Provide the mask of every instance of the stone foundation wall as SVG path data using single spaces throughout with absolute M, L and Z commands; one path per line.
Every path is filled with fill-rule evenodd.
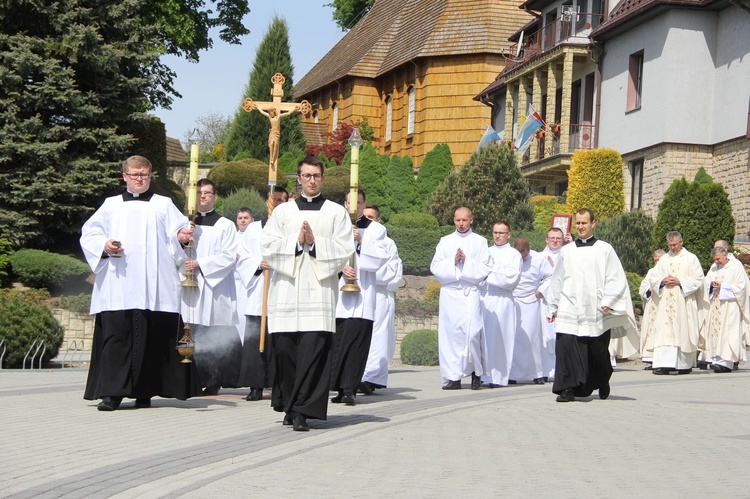
M 80 314 L 63 309 L 51 309 L 52 313 L 55 318 L 62 326 L 64 330 L 64 338 L 60 348 L 59 357 L 63 357 L 66 351 L 75 349 L 74 342 L 79 350 L 90 352 L 92 348 L 94 325 L 94 317 L 87 314 Z
M 400 358 L 400 345 L 405 335 L 413 331 L 421 329 L 427 329 L 438 330 L 438 317 L 436 316 L 417 317 L 403 316 L 396 316 L 395 322 L 396 336 L 396 348 L 394 358 Z
M 747 197 L 750 192 L 747 185 L 750 180 L 750 140 L 743 137 L 713 146 L 681 144 L 661 144 L 629 154 L 623 155 L 623 172 L 625 180 L 625 202 L 629 206 L 632 189 L 630 182 L 631 176 L 627 165 L 631 161 L 642 158 L 644 162 L 643 175 L 642 208 L 645 212 L 655 218 L 666 191 L 675 179 L 684 177 L 691 182 L 699 168 L 703 167 L 715 182 L 721 183 L 727 192 L 732 205 L 736 226 L 735 234 L 745 235 L 750 228 L 750 202 Z

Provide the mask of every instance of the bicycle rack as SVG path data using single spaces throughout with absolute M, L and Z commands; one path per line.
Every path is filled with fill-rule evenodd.
M 29 369 L 33 370 L 33 366 L 34 360 L 39 352 L 42 348 L 42 352 L 39 358 L 38 367 L 41 370 L 41 364 L 43 355 L 46 351 L 46 347 L 44 344 L 44 340 L 40 339 L 35 339 L 32 343 L 24 357 L 22 365 L 22 369 L 26 369 L 26 361 L 33 349 L 34 352 L 30 360 Z
M 81 339 L 80 344 L 78 341 L 74 340 L 68 347 L 62 360 L 62 367 L 64 370 L 68 355 L 72 352 L 71 363 L 77 362 L 75 361 L 76 355 L 78 355 L 78 361 L 80 364 L 83 353 L 84 342 Z
M 6 352 L 7 345 L 4 338 L 0 340 L 0 348 L 2 349 L 0 352 L 0 371 L 2 371 L 2 363 L 4 356 Z

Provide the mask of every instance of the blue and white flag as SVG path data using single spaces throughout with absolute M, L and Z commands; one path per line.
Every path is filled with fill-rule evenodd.
M 498 142 L 503 139 L 499 135 L 494 129 L 491 125 L 488 125 L 480 141 L 476 151 L 479 151 L 486 146 L 490 144 Z
M 545 124 L 542 118 L 530 104 L 529 107 L 529 114 L 528 116 L 519 130 L 515 139 L 515 147 L 522 155 L 527 150 L 534 136 L 535 132 Z

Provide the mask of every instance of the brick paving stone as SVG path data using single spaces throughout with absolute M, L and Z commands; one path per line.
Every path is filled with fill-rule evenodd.
M 400 367 L 391 374 L 391 388 L 358 398 L 356 407 L 330 404 L 328 421 L 310 421 L 312 431 L 301 434 L 281 425 L 282 415 L 271 410 L 269 401 L 245 402 L 246 389 L 224 390 L 217 396 L 180 401 L 154 398 L 152 409 L 132 409 L 132 401 L 124 401 L 121 410 L 110 413 L 97 412 L 95 402 L 82 400 L 85 370 L 0 371 L 0 469 L 4 470 L 0 497 L 251 497 L 382 497 L 387 495 L 417 497 L 493 496 L 576 497 L 694 497 L 712 490 L 731 490 L 736 496 L 749 496 L 741 480 L 749 454 L 750 426 L 750 369 L 724 375 L 701 371 L 685 376 L 654 376 L 635 364 L 616 369 L 610 399 L 603 401 L 596 396 L 565 404 L 556 403 L 550 385 L 521 384 L 501 389 L 441 391 L 438 369 Z

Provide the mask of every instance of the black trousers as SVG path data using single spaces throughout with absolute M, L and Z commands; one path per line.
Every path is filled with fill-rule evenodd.
M 260 330 L 261 316 L 246 316 L 246 320 L 241 358 L 241 366 L 239 380 L 239 386 L 257 388 L 271 387 L 273 379 L 273 371 L 270 359 L 272 354 L 271 338 L 267 335 L 264 347 L 264 352 L 260 352 Z
M 332 371 L 331 378 L 331 390 L 355 391 L 360 383 L 365 370 L 371 342 L 374 322 L 369 320 L 356 318 L 336 319 L 336 332 L 333 336 Z
M 147 398 L 155 396 L 185 400 L 190 397 L 200 395 L 200 389 L 195 363 L 181 363 L 182 358 L 176 350 L 176 342 L 182 335 L 183 321 L 178 313 L 156 312 L 145 310 L 103 311 L 96 316 L 91 360 L 84 399 L 93 400 L 106 396 L 116 397 Z
M 275 411 L 289 413 L 294 412 L 313 419 L 327 419 L 327 414 L 331 360 L 331 333 L 326 331 L 315 332 L 279 333 L 271 334 L 275 372 L 272 393 L 272 406 Z
M 553 393 L 559 394 L 566 389 L 572 389 L 575 396 L 584 397 L 591 395 L 593 391 L 607 385 L 613 372 L 609 356 L 610 330 L 597 337 L 580 337 L 573 335 L 561 333 L 557 333 L 555 350 L 556 358 Z

